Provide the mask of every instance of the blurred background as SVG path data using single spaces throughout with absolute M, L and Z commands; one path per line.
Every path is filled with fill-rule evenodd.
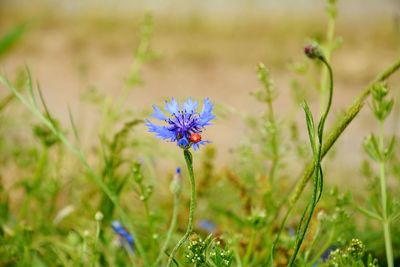
M 85 101 L 92 92 L 111 97 L 120 95 L 130 71 L 136 60 L 134 56 L 141 35 L 140 26 L 146 18 L 146 14 L 150 14 L 153 27 L 150 43 L 153 56 L 141 66 L 142 83 L 130 90 L 123 105 L 129 110 L 149 110 L 153 103 L 162 105 L 164 99 L 175 97 L 182 100 L 190 96 L 197 98 L 209 97 L 217 104 L 220 116 L 205 134 L 205 138 L 211 140 L 218 149 L 217 159 L 222 165 L 230 160 L 231 149 L 249 135 L 246 120 L 252 116 L 258 116 L 266 108 L 251 95 L 260 87 L 256 74 L 256 65 L 262 61 L 270 71 L 278 96 L 275 105 L 278 116 L 283 120 L 294 116 L 302 128 L 305 124 L 302 110 L 299 104 L 293 105 L 293 90 L 298 68 L 309 63 L 302 53 L 303 46 L 311 38 L 325 38 L 328 21 L 326 10 L 327 2 L 322 0 L 280 1 L 251 0 L 199 1 L 168 0 L 118 1 L 46 1 L 0 0 L 0 36 L 18 36 L 10 43 L 6 53 L 0 54 L 0 70 L 12 77 L 28 65 L 35 80 L 39 82 L 50 109 L 63 123 L 68 124 L 68 107 L 70 107 L 87 143 L 95 141 L 99 111 Z M 391 64 L 400 54 L 400 37 L 399 28 L 400 0 L 346 0 L 339 2 L 335 37 L 338 41 L 338 47 L 334 52 L 332 61 L 336 83 L 334 102 L 334 110 L 337 114 L 353 101 L 354 97 L 381 71 Z M 333 165 L 338 164 L 347 176 L 360 171 L 352 164 L 362 159 L 362 138 L 372 130 L 370 109 L 366 108 L 337 143 L 342 156 L 334 158 Z M 305 88 L 303 97 L 318 107 L 318 98 L 316 88 Z M 399 116 L 393 116 L 389 131 L 399 132 Z M 6 90 L 1 87 L 0 95 L 6 95 Z M 400 81 L 398 74 L 391 81 Z M 400 88 L 394 88 L 393 93 L 398 94 Z

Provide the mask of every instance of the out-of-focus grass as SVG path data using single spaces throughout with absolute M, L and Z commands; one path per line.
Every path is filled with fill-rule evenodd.
M 26 30 L 27 26 L 26 22 L 15 25 L 10 31 L 9 31 L 3 36 L 0 37 L 0 57 L 6 53 L 11 47 L 17 43 L 17 42 L 22 36 Z

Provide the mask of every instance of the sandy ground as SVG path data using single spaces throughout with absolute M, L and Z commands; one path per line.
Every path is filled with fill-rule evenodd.
M 126 100 L 126 107 L 136 110 L 150 107 L 154 103 L 162 103 L 165 98 L 175 97 L 181 99 L 191 96 L 195 98 L 209 97 L 219 105 L 228 107 L 235 111 L 225 119 L 217 119 L 206 135 L 219 148 L 218 159 L 222 164 L 230 159 L 230 150 L 247 134 L 246 127 L 240 117 L 249 113 L 258 114 L 265 108 L 249 94 L 260 87 L 255 72 L 256 63 L 263 62 L 270 70 L 279 95 L 275 105 L 278 116 L 284 119 L 295 113 L 300 125 L 304 125 L 302 110 L 291 103 L 290 84 L 293 77 L 299 77 L 290 73 L 289 66 L 292 62 L 305 62 L 301 49 L 309 36 L 322 36 L 326 24 L 323 16 L 298 16 L 279 14 L 266 14 L 265 16 L 210 19 L 194 16 L 184 17 L 155 17 L 155 31 L 151 46 L 160 56 L 143 67 L 144 85 L 132 90 Z M 81 101 L 81 95 L 91 87 L 95 87 L 101 92 L 112 97 L 119 94 L 132 61 L 132 54 L 138 42 L 138 23 L 142 14 L 126 18 L 112 16 L 72 17 L 59 17 L 42 13 L 30 15 L 23 14 L 3 16 L 0 32 L 4 32 L 12 23 L 28 18 L 31 23 L 29 30 L 18 45 L 9 53 L 0 59 L 1 69 L 12 77 L 16 70 L 27 64 L 35 77 L 40 83 L 52 113 L 64 122 L 68 122 L 68 107 L 69 105 L 88 139 L 93 140 L 91 127 L 96 125 L 97 110 Z M 333 63 L 337 86 L 334 99 L 334 112 L 338 111 L 347 106 L 375 75 L 393 62 L 399 54 L 399 41 L 392 18 L 388 17 L 378 18 L 339 19 L 337 33 L 344 41 L 335 53 Z M 352 175 L 359 172 L 358 167 L 354 170 L 354 163 L 358 163 L 362 157 L 361 139 L 372 129 L 371 111 L 366 107 L 357 119 L 348 129 L 338 143 L 338 152 L 342 155 L 335 159 L 333 166 L 340 166 L 343 172 Z M 309 87 L 311 101 L 316 108 L 318 99 Z M 393 127 L 399 122 L 394 117 L 389 125 L 391 131 L 398 131 Z M 400 80 L 398 75 L 392 81 L 397 90 Z M 1 88 L 1 95 L 5 95 L 5 89 Z

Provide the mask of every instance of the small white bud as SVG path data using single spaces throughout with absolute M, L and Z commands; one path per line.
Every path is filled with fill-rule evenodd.
M 97 212 L 96 212 L 95 216 L 95 220 L 98 221 L 102 221 L 104 217 L 103 213 L 99 211 Z

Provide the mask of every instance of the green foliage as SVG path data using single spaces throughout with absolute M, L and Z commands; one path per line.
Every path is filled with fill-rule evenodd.
M 357 239 L 352 239 L 346 247 L 342 249 L 337 249 L 331 252 L 327 261 L 326 266 L 333 267 L 345 266 L 374 267 L 378 267 L 378 260 L 373 258 L 369 253 L 366 261 L 364 261 L 364 255 L 366 254 L 366 250 L 365 246 L 361 240 Z
M 386 85 L 382 83 L 377 83 L 372 89 L 372 109 L 376 118 L 380 121 L 384 121 L 390 113 L 393 107 L 394 101 L 393 99 L 386 99 L 389 90 L 388 89 Z
M 204 241 L 199 235 L 193 234 L 190 239 L 185 255 L 186 260 L 188 264 L 195 266 L 204 267 L 227 267 L 232 266 L 233 260 L 233 255 L 232 251 L 228 250 L 221 245 L 221 241 L 213 239 L 211 234 Z

